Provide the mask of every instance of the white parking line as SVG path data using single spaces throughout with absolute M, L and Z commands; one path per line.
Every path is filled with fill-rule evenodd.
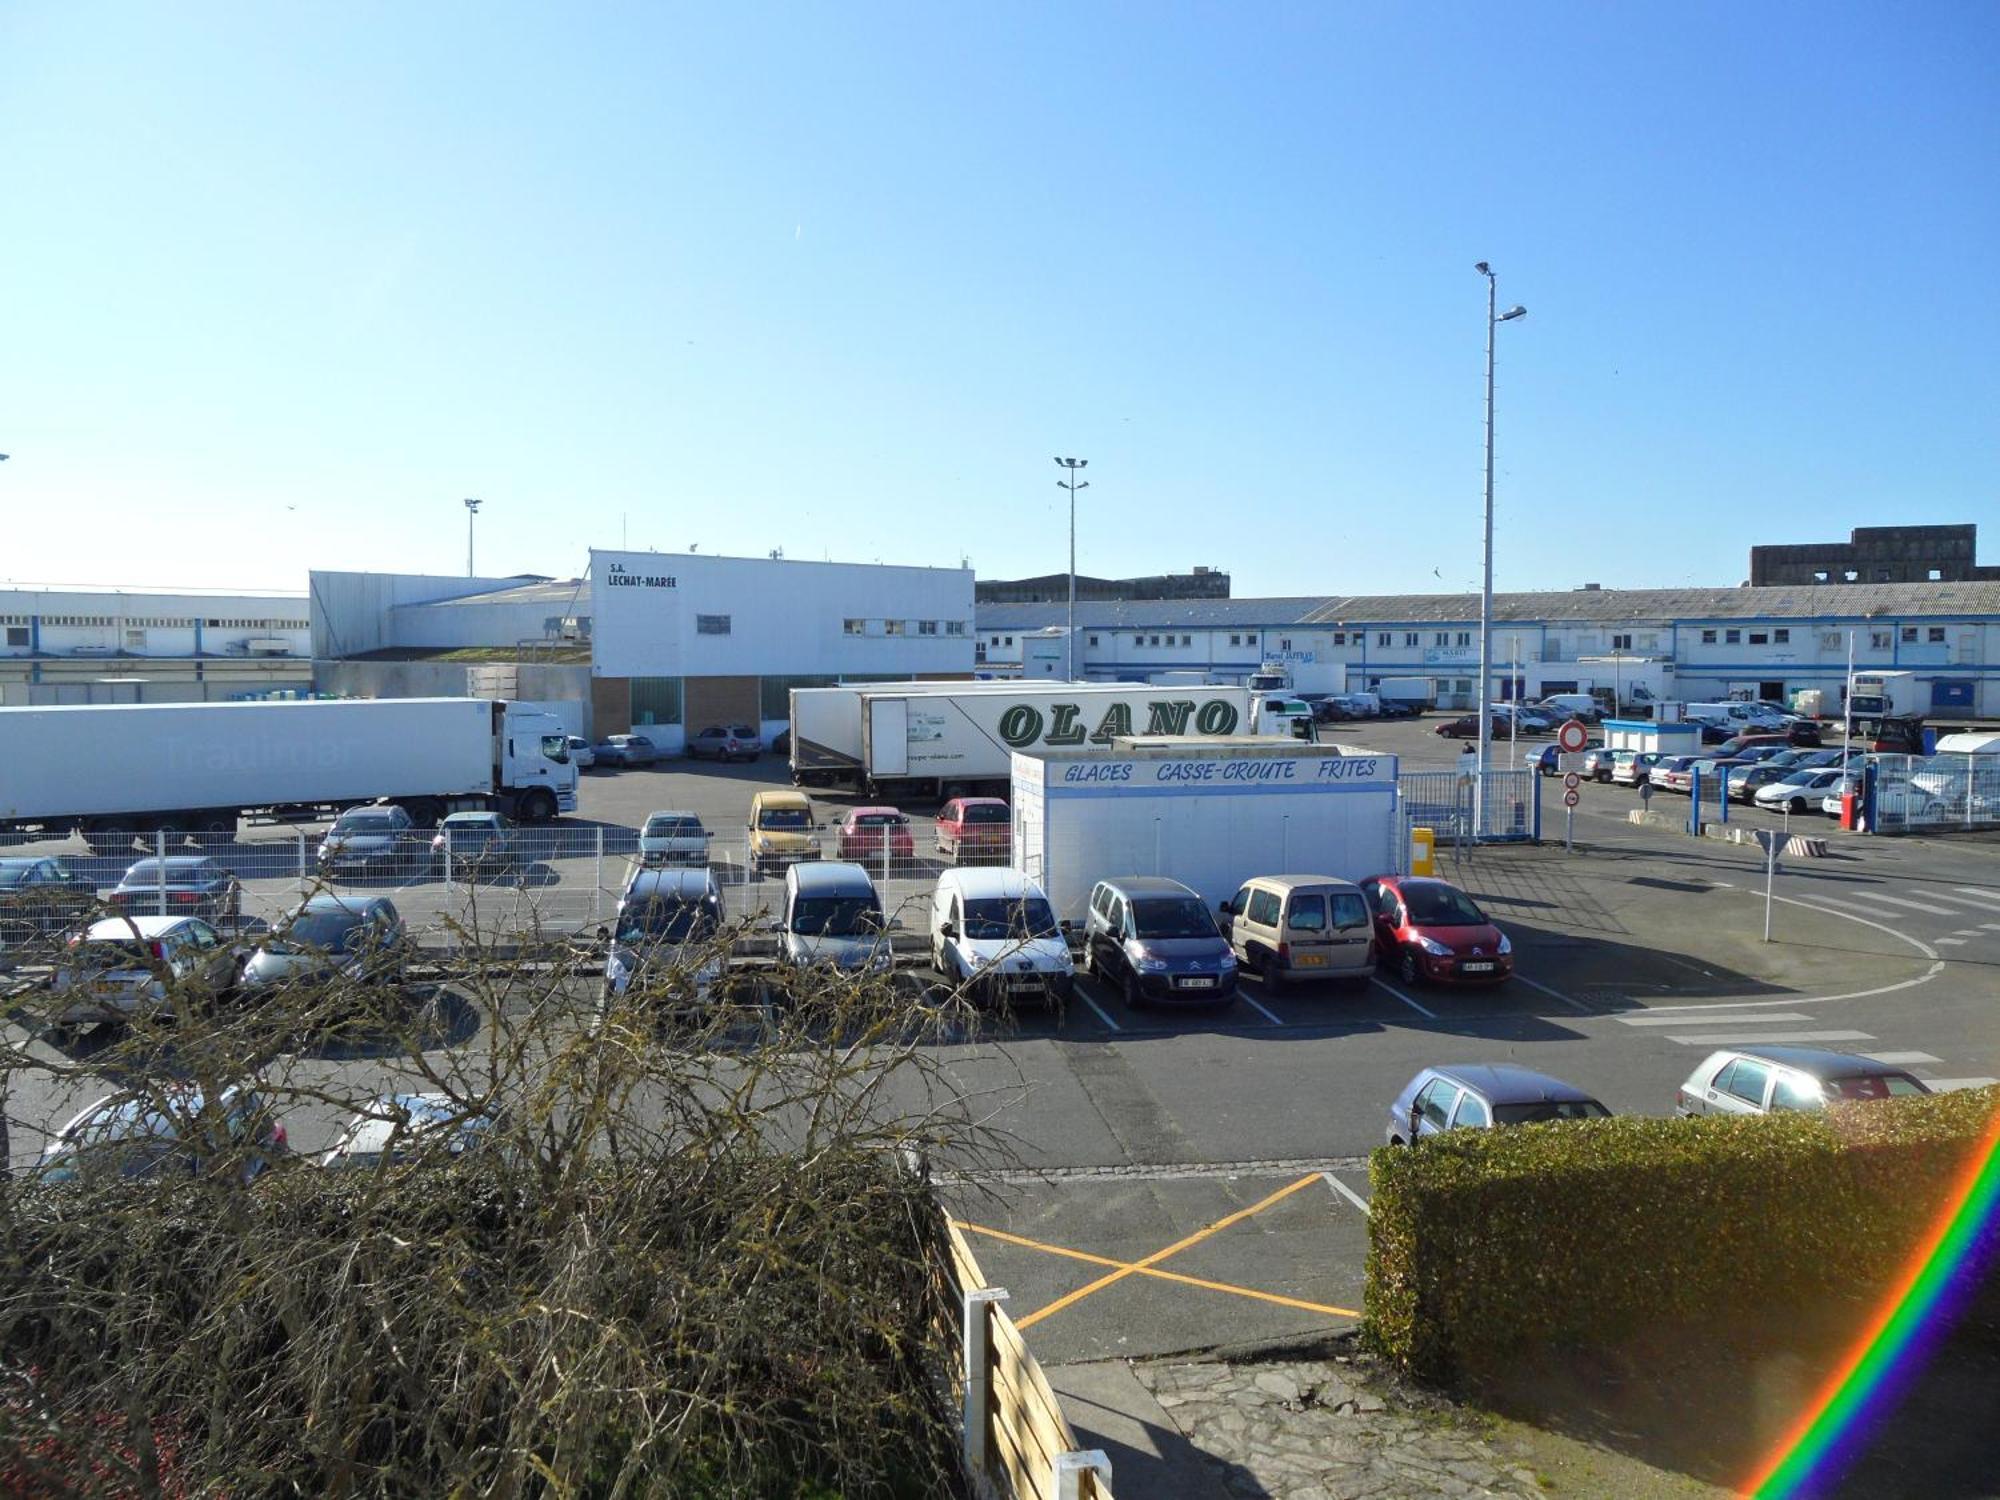
M 1683 1013 L 1667 1016 L 1643 1015 L 1617 1017 L 1621 1024 L 1632 1026 L 1680 1026 L 1710 1024 L 1726 1024 L 1743 1025 L 1782 1022 L 1810 1021 L 1812 1017 L 1802 1012 L 1759 1012 L 1737 1017 L 1722 1017 L 1706 1018 L 1698 1014 Z
M 1520 973 L 1517 967 L 1513 975 L 1515 981 L 1526 985 L 1572 1008 L 1580 1013 L 1593 1014 L 1591 1008 L 1552 988 Z
M 1951 937 L 1940 937 L 1932 940 L 1938 946 L 1963 946 L 1965 942 L 1963 938 Z
M 1274 1026 L 1282 1027 L 1287 1024 L 1271 1011 L 1239 987 L 1238 996 L 1262 1015 Z
M 1990 894 L 1974 896 L 1940 891 L 1927 892 L 1936 899 L 1983 913 L 1991 913 L 2000 903 L 2000 895 Z
M 1985 923 L 1980 925 L 1983 931 L 1994 932 L 2000 932 L 2000 923 Z
M 1682 1045 L 1724 1045 L 1761 1044 L 1770 1045 L 1821 1042 L 1874 1040 L 1873 1034 L 1852 1030 L 1822 1030 L 1764 1033 L 1708 1032 L 1668 1036 L 1669 1040 Z
M 1321 1176 L 1331 1189 L 1348 1200 L 1366 1216 L 1370 1214 L 1369 1203 L 1329 1172 L 1323 1172 Z
M 1119 1032 L 1123 1029 L 1118 1024 L 1090 995 L 1081 985 L 1077 985 L 1074 992 L 1081 997 L 1107 1028 L 1113 1032 Z
M 1957 911 L 1932 904 L 1870 891 L 1864 899 L 1868 901 L 1884 903 L 1930 915 L 1951 918 L 1960 915 Z
M 1953 899 L 1968 897 L 1992 907 L 2000 907 L 2000 893 L 1987 888 L 1969 887 L 1956 888 L 1958 896 Z
M 1372 981 L 1394 997 L 1427 1018 L 1437 1019 L 1436 1014 L 1389 984 L 1378 975 Z
M 1863 1054 L 1874 1060 L 1887 1065 L 1902 1066 L 1939 1063 L 1940 1059 L 1933 1055 L 1918 1051 L 1907 1051 L 1903 1052 L 1882 1052 Z

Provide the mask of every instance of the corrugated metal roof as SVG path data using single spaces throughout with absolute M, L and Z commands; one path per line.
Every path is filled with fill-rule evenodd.
M 591 586 L 588 581 L 572 579 L 539 582 L 398 607 L 407 608 L 442 609 L 472 606 L 540 604 L 562 606 L 567 613 L 588 613 L 591 601 Z
M 1583 622 L 1660 622 L 1745 619 L 1855 619 L 1873 615 L 1896 618 L 2000 615 L 2000 581 L 1617 590 L 1575 590 L 1495 594 L 1493 618 L 1498 623 Z M 1078 602 L 1075 619 L 1082 628 L 1219 628 L 1300 625 L 1381 625 L 1476 622 L 1480 611 L 1478 594 L 1441 594 Z M 976 611 L 976 629 L 1021 631 L 1065 623 L 1067 603 L 981 604 Z

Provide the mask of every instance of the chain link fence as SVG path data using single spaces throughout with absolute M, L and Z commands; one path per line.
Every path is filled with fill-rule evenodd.
M 1884 833 L 2000 828 L 2000 754 L 1949 754 L 1929 757 L 1892 755 L 1872 756 L 1875 783 L 1873 831 Z
M 1541 777 L 1530 769 L 1503 769 L 1486 771 L 1482 795 L 1473 770 L 1403 772 L 1397 779 L 1405 850 L 1409 845 L 1409 830 L 1418 827 L 1432 828 L 1438 844 L 1459 847 L 1476 843 L 1529 841 L 1539 838 Z

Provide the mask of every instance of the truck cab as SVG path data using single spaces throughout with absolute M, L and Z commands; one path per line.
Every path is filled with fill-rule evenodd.
M 545 711 L 514 704 L 494 704 L 498 774 L 496 791 L 512 804 L 513 815 L 523 822 L 540 823 L 576 810 L 579 771 L 570 758 L 568 729 L 561 719 Z
M 1311 704 L 1295 698 L 1261 695 L 1253 698 L 1251 734 L 1287 737 L 1314 743 L 1318 742 L 1318 728 Z

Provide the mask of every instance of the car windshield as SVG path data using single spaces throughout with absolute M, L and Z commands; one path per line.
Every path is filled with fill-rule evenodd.
M 834 897 L 800 897 L 794 905 L 791 924 L 793 932 L 806 936 L 872 936 L 882 929 L 881 908 L 872 897 L 857 895 Z
M 1155 897 L 1135 900 L 1133 906 L 1136 935 L 1141 939 L 1212 938 L 1218 935 L 1215 920 L 1200 900 L 1192 897 Z
M 995 898 L 970 900 L 965 903 L 964 936 L 969 939 L 986 940 L 1049 938 L 1057 936 L 1059 929 L 1048 902 L 1039 895 L 1015 898 Z
M 650 899 L 621 906 L 616 933 L 617 942 L 631 944 L 655 941 L 679 942 L 711 936 L 718 927 L 712 910 L 706 902 L 672 899 Z
M 704 831 L 698 819 L 690 817 L 665 817 L 655 816 L 648 819 L 643 830 L 644 837 L 701 837 Z
M 371 812 L 367 813 L 347 813 L 340 816 L 333 826 L 333 831 L 341 833 L 373 833 L 392 832 L 395 827 L 395 819 L 387 813 Z
M 34 867 L 26 864 L 0 864 L 0 889 L 16 887 L 24 883 L 29 872 Z
M 309 911 L 301 914 L 286 926 L 281 936 L 269 945 L 273 951 L 286 952 L 307 949 L 344 954 L 357 944 L 365 921 L 359 914 L 327 911 Z
M 562 735 L 546 735 L 540 737 L 541 751 L 545 758 L 557 763 L 567 764 L 569 760 L 569 742 L 567 737 Z
M 1494 1107 L 1495 1123 L 1501 1125 L 1518 1125 L 1563 1120 L 1611 1118 L 1611 1111 L 1595 1100 L 1565 1101 L 1499 1104 Z
M 75 961 L 84 968 L 101 971 L 106 970 L 145 967 L 156 961 L 151 946 L 141 940 L 127 939 L 94 939 L 81 944 L 74 952 Z
M 1825 1089 L 1841 1100 L 1873 1100 L 1921 1095 L 1930 1092 L 1917 1079 L 1903 1073 L 1882 1073 L 1851 1076 L 1824 1080 Z
M 1477 906 L 1462 892 L 1453 887 L 1444 885 L 1413 885 L 1403 888 L 1403 896 L 1412 922 L 1419 925 L 1444 926 L 1484 925 L 1487 919 Z
M 804 829 L 810 827 L 810 815 L 805 809 L 791 808 L 767 808 L 760 813 L 758 827 L 768 830 L 785 830 Z
M 164 884 L 173 885 L 200 884 L 209 878 L 210 872 L 206 867 L 178 865 L 169 862 L 164 873 Z M 124 883 L 156 885 L 163 881 L 159 861 L 138 861 L 128 869 L 123 877 Z
M 1006 823 L 1009 819 L 1009 810 L 1005 805 L 976 804 L 965 807 L 962 814 L 962 820 L 967 823 Z

